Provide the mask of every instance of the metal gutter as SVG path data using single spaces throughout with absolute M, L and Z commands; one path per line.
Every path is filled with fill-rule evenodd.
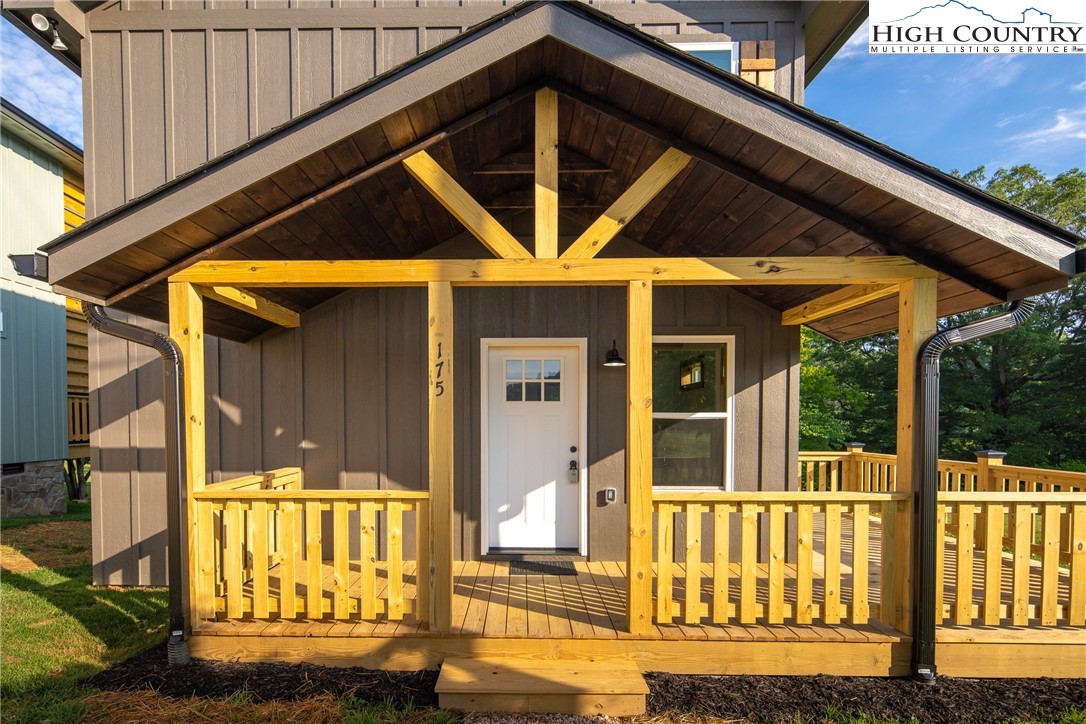
M 169 626 L 168 659 L 171 666 L 188 664 L 190 658 L 187 637 L 189 629 L 185 614 L 187 589 L 182 555 L 184 540 L 182 522 L 184 503 L 182 484 L 186 477 L 182 420 L 184 416 L 183 399 L 184 365 L 181 351 L 177 344 L 168 336 L 109 317 L 102 306 L 83 301 L 82 310 L 87 321 L 94 329 L 130 342 L 150 347 L 159 352 L 163 363 L 166 441 L 165 446 L 167 492 L 167 571 L 169 586 Z
M 1012 302 L 1004 313 L 940 332 L 926 343 L 920 353 L 920 382 L 922 435 L 920 453 L 920 483 L 917 500 L 919 520 L 917 539 L 918 575 L 916 585 L 911 669 L 913 678 L 926 683 L 934 683 L 936 673 L 935 652 L 935 632 L 938 613 L 935 609 L 936 591 L 936 551 L 941 542 L 937 540 L 937 495 L 939 439 L 940 363 L 943 353 L 951 348 L 1007 331 L 1023 324 L 1031 315 L 1037 304 L 1036 298 Z

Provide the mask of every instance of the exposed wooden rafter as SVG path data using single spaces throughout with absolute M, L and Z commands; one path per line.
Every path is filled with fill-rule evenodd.
M 257 294 L 233 287 L 227 286 L 200 286 L 196 289 L 206 299 L 220 303 L 281 326 L 289 328 L 295 328 L 300 326 L 300 315 L 296 312 Z
M 914 279 L 935 279 L 935 273 L 904 257 L 865 257 L 683 258 L 573 259 L 434 259 L 338 261 L 204 261 L 176 274 L 171 280 L 216 286 L 304 288 L 338 288 L 380 286 L 424 286 L 431 282 L 447 282 L 462 286 L 533 284 L 546 285 L 622 285 L 641 280 L 662 284 L 808 285 L 813 284 L 889 284 Z
M 499 259 L 524 259 L 532 256 L 495 218 L 425 151 L 421 151 L 403 160 L 403 167 L 489 250 Z
M 484 119 L 510 108 L 533 94 L 539 85 L 534 84 L 523 88 L 482 108 L 402 149 L 304 197 L 267 216 L 224 237 L 209 246 L 179 260 L 138 282 L 124 288 L 104 300 L 107 305 L 114 305 L 155 285 L 194 263 L 206 259 L 266 230 L 279 223 L 401 162 L 408 157 L 448 139 Z
M 867 242 L 884 247 L 892 253 L 908 257 L 929 268 L 955 278 L 997 299 L 1007 300 L 1008 294 L 1006 290 L 980 276 L 954 266 L 941 259 L 900 242 L 829 205 L 772 180 L 664 130 L 632 114 L 616 108 L 597 97 L 588 94 L 573 86 L 553 80 L 550 84 L 561 94 L 640 131 L 730 175 L 787 201 L 844 228 Z
M 591 258 L 597 255 L 606 245 L 638 213 L 677 175 L 684 169 L 691 159 L 689 154 L 672 147 L 659 157 L 601 216 L 597 218 L 563 254 L 561 258 Z
M 543 88 L 536 92 L 535 107 L 535 174 L 534 195 L 535 217 L 535 256 L 539 258 L 556 258 L 558 254 L 558 105 L 557 95 L 551 88 Z
M 782 325 L 795 325 L 806 324 L 895 294 L 899 286 L 892 284 L 870 284 L 868 285 L 854 285 L 832 292 L 791 308 L 782 313 Z

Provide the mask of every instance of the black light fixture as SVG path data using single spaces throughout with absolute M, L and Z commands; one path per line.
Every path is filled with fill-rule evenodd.
M 612 349 L 607 352 L 605 359 L 604 366 L 609 367 L 622 367 L 626 366 L 626 362 L 622 357 L 617 349 L 617 340 L 613 340 Z

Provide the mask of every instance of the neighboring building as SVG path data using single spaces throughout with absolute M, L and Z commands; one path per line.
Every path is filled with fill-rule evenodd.
M 45 241 L 82 223 L 84 212 L 82 152 L 4 99 L 0 119 L 0 240 L 4 258 L 0 264 L 0 406 L 0 461 L 2 465 L 2 517 L 55 514 L 66 511 L 65 460 L 89 458 L 87 427 L 87 348 L 85 320 L 65 307 L 65 298 L 53 293 L 47 284 L 17 275 L 7 255 L 32 254 Z
M 197 653 L 401 667 L 437 665 L 446 655 L 614 656 L 676 671 L 902 674 L 906 669 L 913 608 L 912 505 L 918 470 L 917 353 L 941 316 L 1065 286 L 1075 271 L 1073 235 L 802 108 L 803 86 L 863 18 L 865 3 L 728 2 L 480 4 L 171 11 L 127 2 L 95 5 L 66 27 L 82 26 L 91 222 L 45 246 L 53 287 L 172 335 L 184 354 L 189 614 Z M 92 333 L 90 381 L 97 491 L 94 501 L 95 581 L 134 585 L 164 583 L 164 443 L 160 369 L 155 352 Z M 842 340 L 900 328 L 899 453 L 892 485 L 820 499 L 798 489 L 799 324 Z M 528 554 L 575 557 L 589 573 L 557 588 L 514 580 L 500 557 Z M 842 517 L 854 521 L 847 598 L 840 589 Z M 1078 603 L 1063 608 L 1070 626 L 1084 625 Z M 883 544 L 877 573 L 866 530 Z M 816 577 L 811 537 L 822 545 Z M 672 561 L 688 563 L 679 586 Z

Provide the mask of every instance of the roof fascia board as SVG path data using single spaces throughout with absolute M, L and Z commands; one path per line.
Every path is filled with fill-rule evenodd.
M 483 29 L 467 42 L 451 44 L 442 51 L 389 74 L 359 94 L 353 94 L 316 115 L 287 123 L 282 129 L 223 162 L 221 167 L 191 176 L 180 183 L 151 192 L 148 201 L 91 227 L 77 238 L 79 243 L 66 243 L 62 238 L 58 247 L 46 246 L 50 259 L 50 279 L 52 284 L 215 202 L 235 190 L 247 186 L 360 130 L 373 124 L 516 51 L 550 35 L 557 10 L 548 5 L 534 5 L 518 16 L 518 22 L 497 24 Z M 410 73 L 411 83 L 397 85 L 396 81 Z
M 815 118 L 766 93 L 734 83 L 722 84 L 719 76 L 649 38 L 640 38 L 616 22 L 591 22 L 585 15 L 600 16 L 595 10 L 562 4 L 541 3 L 516 8 L 454 39 L 448 46 L 408 63 L 308 117 L 297 118 L 213 167 L 149 194 L 146 199 L 67 240 L 62 239 L 49 246 L 51 280 L 55 282 L 216 201 L 232 191 L 244 187 L 361 129 L 520 49 L 549 36 L 791 148 L 986 237 L 1004 240 L 1004 245 L 1070 277 L 1074 248 L 1033 228 L 986 209 L 948 185 L 924 177 L 892 158 L 885 158 L 855 139 L 817 127 Z M 629 52 L 633 49 L 657 49 L 651 53 Z M 412 82 L 396 84 L 408 74 Z
M 629 53 L 632 37 L 619 35 L 615 28 L 588 27 L 587 23 L 562 23 L 555 26 L 555 38 L 707 110 L 737 123 L 787 147 L 830 166 L 987 238 L 1000 239 L 1006 247 L 1070 277 L 1073 247 L 1006 217 L 983 208 L 931 179 L 926 179 L 890 159 L 880 158 L 872 151 L 818 127 L 786 105 L 752 90 L 723 86 L 708 74 L 663 54 Z

